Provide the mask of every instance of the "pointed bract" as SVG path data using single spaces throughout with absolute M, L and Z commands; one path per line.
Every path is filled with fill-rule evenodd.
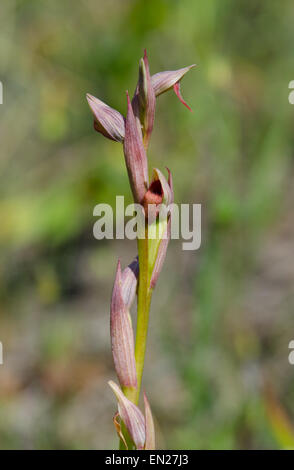
M 153 128 L 155 112 L 156 98 L 150 75 L 149 66 L 146 50 L 144 52 L 144 58 L 140 60 L 139 69 L 139 77 L 132 103 L 134 114 L 136 118 L 139 129 L 142 128 L 143 136 L 143 142 L 146 149 L 147 149 Z
M 125 425 L 135 445 L 138 450 L 142 450 L 144 448 L 145 440 L 145 422 L 143 414 L 140 410 L 136 405 L 126 398 L 121 389 L 112 381 L 108 381 L 109 385 L 112 389 L 118 401 L 118 408 L 119 414 Z
M 125 135 L 125 121 L 123 116 L 116 110 L 110 107 L 103 102 L 97 98 L 87 93 L 87 100 L 90 107 L 94 116 L 94 125 L 95 129 L 106 137 L 112 140 L 119 142 L 123 142 Z
M 137 379 L 134 349 L 134 338 L 130 315 L 129 314 L 128 309 L 124 301 L 122 290 L 122 279 L 120 262 L 118 262 L 117 270 L 111 300 L 110 323 L 111 343 L 113 358 L 116 371 L 121 386 L 130 387 L 137 387 Z
M 147 450 L 155 450 L 155 434 L 154 423 L 150 406 L 149 402 L 145 393 L 144 391 L 144 396 L 145 418 L 145 445 L 144 449 Z
M 125 160 L 134 199 L 136 203 L 141 203 L 148 186 L 148 167 L 146 154 L 142 138 L 142 134 L 139 129 L 138 129 L 130 100 L 127 92 L 127 100 L 128 108 L 126 120 L 124 147 Z

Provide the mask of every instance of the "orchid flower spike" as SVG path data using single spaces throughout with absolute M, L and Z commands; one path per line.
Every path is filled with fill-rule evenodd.
M 138 257 L 122 271 L 120 261 L 118 262 L 111 300 L 110 313 L 110 323 L 111 345 L 114 364 L 120 386 L 110 380 L 109 384 L 117 398 L 118 411 L 114 416 L 113 421 L 120 439 L 120 447 L 151 450 L 155 449 L 155 439 L 154 424 L 149 403 L 144 392 L 144 403 L 145 413 L 143 414 L 137 405 L 139 398 L 144 362 L 148 324 L 148 316 L 152 292 L 156 284 L 164 262 L 170 237 L 174 197 L 172 177 L 169 168 L 167 179 L 159 169 L 155 168 L 149 185 L 148 165 L 146 153 L 154 124 L 156 97 L 172 88 L 182 103 L 191 110 L 182 97 L 180 90 L 180 81 L 193 65 L 173 71 L 164 71 L 151 76 L 146 50 L 139 64 L 139 76 L 132 102 L 127 91 L 127 112 L 126 117 L 94 96 L 87 94 L 88 103 L 94 116 L 94 129 L 109 139 L 122 143 L 126 166 L 134 201 L 139 204 L 139 212 L 143 220 L 144 232 L 142 237 L 138 231 Z M 137 314 L 136 355 L 131 317 L 129 311 L 137 291 Z

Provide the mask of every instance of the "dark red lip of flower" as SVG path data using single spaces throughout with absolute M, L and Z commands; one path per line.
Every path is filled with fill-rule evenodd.
M 173 187 L 171 174 L 168 168 L 168 182 L 161 171 L 157 169 L 153 169 L 153 179 L 147 191 L 146 192 L 142 201 L 146 217 L 150 215 L 148 211 L 148 206 L 153 205 L 153 209 L 155 212 L 152 217 L 157 216 L 159 212 L 159 206 L 163 203 L 169 206 L 173 201 Z
M 159 201 L 155 203 L 159 203 L 162 202 L 163 196 L 163 191 L 162 186 L 159 180 L 154 180 L 156 181 L 152 181 L 148 190 L 145 195 L 144 199 L 149 200 L 147 199 L 152 199 L 157 201 Z
M 153 205 L 157 206 L 161 204 L 163 199 L 163 192 L 161 184 L 158 180 L 152 182 L 148 190 L 145 194 L 142 203 L 143 206 L 145 211 L 146 217 L 148 216 L 148 207 L 149 205 Z

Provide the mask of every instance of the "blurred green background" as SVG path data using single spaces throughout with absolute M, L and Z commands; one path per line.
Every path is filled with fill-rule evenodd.
M 288 363 L 289 343 L 294 337 L 294 302 L 293 135 L 294 107 L 288 103 L 288 83 L 293 79 L 294 1 L 214 0 L 80 0 L 2 0 L 0 22 L 0 78 L 4 87 L 4 102 L 0 107 L 0 252 L 0 337 L 4 351 L 4 364 L 0 366 L 0 448 L 82 448 L 109 449 L 118 446 L 112 420 L 116 403 L 106 381 L 115 378 L 109 341 L 109 302 L 118 256 L 125 266 L 136 255 L 136 243 L 122 240 L 97 241 L 93 237 L 93 207 L 100 202 L 114 203 L 117 193 L 131 199 L 121 146 L 94 132 L 85 94 L 89 92 L 125 114 L 126 105 L 125 90 L 133 92 L 137 79 L 138 62 L 146 46 L 152 73 L 198 64 L 182 81 L 183 96 L 195 111 L 190 114 L 170 91 L 158 99 L 155 125 L 149 153 L 150 166 L 169 166 L 174 176 L 176 202 L 202 203 L 202 247 L 196 252 L 182 251 L 181 241 L 172 241 L 153 300 L 144 382 L 156 420 L 158 448 L 207 449 L 294 448 L 294 367 Z

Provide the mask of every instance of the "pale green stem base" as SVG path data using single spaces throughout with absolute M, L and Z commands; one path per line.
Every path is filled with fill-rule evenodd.
M 146 229 L 145 239 L 138 239 L 139 267 L 138 299 L 137 310 L 137 327 L 136 331 L 135 354 L 137 377 L 137 389 L 124 387 L 123 392 L 133 403 L 138 404 L 142 379 L 146 346 L 148 327 L 150 303 L 151 303 L 152 291 L 149 287 L 150 285 L 150 281 L 148 259 L 148 234 Z
M 136 333 L 135 354 L 137 377 L 137 389 L 131 388 L 123 387 L 123 392 L 127 398 L 137 405 L 139 400 L 142 379 L 144 364 L 149 318 L 149 312 L 152 294 L 152 289 L 149 288 L 150 284 L 148 257 L 148 233 L 146 228 L 145 239 L 138 239 L 139 267 L 138 299 L 137 310 L 137 328 Z M 120 449 L 124 449 L 125 447 L 121 440 L 120 443 Z M 131 444 L 131 440 L 127 440 L 128 448 Z M 125 427 L 123 427 L 123 428 L 125 432 Z

